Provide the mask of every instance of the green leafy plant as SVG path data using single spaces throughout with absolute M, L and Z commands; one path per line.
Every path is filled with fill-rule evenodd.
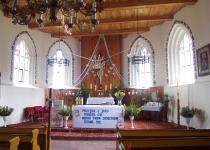
M 72 111 L 72 106 L 66 106 L 68 107 L 64 107 L 64 108 L 59 110 L 58 114 L 64 117 L 67 116 L 69 116 Z
M 191 109 L 190 110 L 189 106 L 185 106 L 187 107 L 182 107 L 181 110 L 181 115 L 186 118 L 192 118 L 194 115 L 196 111 L 197 110 L 193 108 Z
M 131 101 L 129 105 L 127 107 L 124 103 L 124 107 L 127 114 L 128 113 L 129 116 L 136 115 L 138 115 L 140 113 L 141 109 L 139 106 L 138 107 L 132 98 Z
M 0 106 L 0 116 L 8 116 L 12 113 L 14 109 L 7 106 Z

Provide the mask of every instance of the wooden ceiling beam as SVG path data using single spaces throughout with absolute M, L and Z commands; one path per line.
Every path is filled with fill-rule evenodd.
M 113 2 L 105 2 L 104 4 L 104 8 L 105 10 L 114 9 L 120 9 L 125 8 L 140 7 L 157 6 L 163 5 L 176 4 L 193 4 L 197 2 L 197 0 L 126 0 L 128 1 L 124 1 L 118 2 L 119 1 Z
M 72 35 L 70 35 L 66 33 L 51 33 L 51 37 L 62 38 L 71 36 L 74 37 L 90 36 L 96 36 L 100 34 L 100 33 L 104 33 L 106 35 L 120 35 L 133 33 L 137 33 L 141 34 L 150 30 L 149 27 L 144 27 L 146 28 L 137 28 L 139 29 L 135 28 L 128 29 L 112 30 L 101 31 L 89 32 L 78 32 L 74 33 L 73 31 Z
M 100 23 L 98 24 L 104 24 L 119 23 L 123 23 L 136 22 L 138 20 L 139 22 L 150 21 L 165 21 L 172 20 L 174 18 L 173 15 L 165 15 L 163 16 L 141 16 L 137 17 L 133 16 L 134 17 L 118 18 L 109 18 L 100 20 Z M 61 22 L 57 22 L 53 23 L 49 22 L 45 24 L 43 28 L 47 27 L 60 26 L 61 26 Z M 33 22 L 28 25 L 28 26 L 30 29 L 39 28 L 38 24 L 34 22 Z
M 100 24 L 115 23 L 124 23 L 133 22 L 140 21 L 138 22 L 151 21 L 163 21 L 172 20 L 174 18 L 173 15 L 165 15 L 163 16 L 141 16 L 137 17 L 137 16 L 122 18 L 112 18 L 104 19 L 100 20 Z

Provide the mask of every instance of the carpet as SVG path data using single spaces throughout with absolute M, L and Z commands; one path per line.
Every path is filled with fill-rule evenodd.
M 116 140 L 116 130 L 114 129 L 100 129 L 80 128 L 72 128 L 72 122 L 70 119 L 68 122 L 68 127 L 70 127 L 66 129 L 64 128 L 51 128 L 51 138 L 54 139 L 73 139 L 77 140 L 79 139 L 98 140 Z M 147 121 L 138 120 L 134 121 L 134 127 L 137 129 L 179 129 L 184 128 L 183 126 L 179 126 L 179 128 L 177 125 L 173 123 L 164 122 L 152 121 Z M 11 127 L 17 127 L 36 128 L 43 128 L 46 123 L 42 122 L 25 122 L 17 124 L 9 125 Z M 125 120 L 125 129 L 129 129 L 131 127 L 130 120 Z

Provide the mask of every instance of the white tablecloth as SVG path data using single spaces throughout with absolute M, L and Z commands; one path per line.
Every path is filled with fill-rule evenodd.
M 141 109 L 141 110 L 150 111 L 161 111 L 161 110 L 163 106 L 161 103 L 157 102 L 148 102 L 147 104 L 142 106 Z
M 113 97 L 88 97 L 87 99 L 87 103 L 85 104 L 90 105 L 95 105 L 100 104 L 98 105 L 105 103 L 112 105 L 115 104 L 114 99 Z
M 73 107 L 73 128 L 116 128 L 116 124 L 117 125 L 121 128 L 124 128 L 124 108 L 123 106 L 111 105 L 77 105 Z

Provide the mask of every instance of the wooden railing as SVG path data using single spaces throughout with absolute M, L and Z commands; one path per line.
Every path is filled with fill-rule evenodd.
M 210 149 L 210 130 L 181 130 L 175 129 L 147 130 L 129 129 L 131 130 L 117 129 L 117 140 L 116 149 L 128 150 L 132 149 L 133 150 L 141 149 L 142 150 L 163 150 L 161 149 L 168 150 L 175 150 L 179 149 L 188 150 L 198 150 L 200 149 L 205 150 Z

